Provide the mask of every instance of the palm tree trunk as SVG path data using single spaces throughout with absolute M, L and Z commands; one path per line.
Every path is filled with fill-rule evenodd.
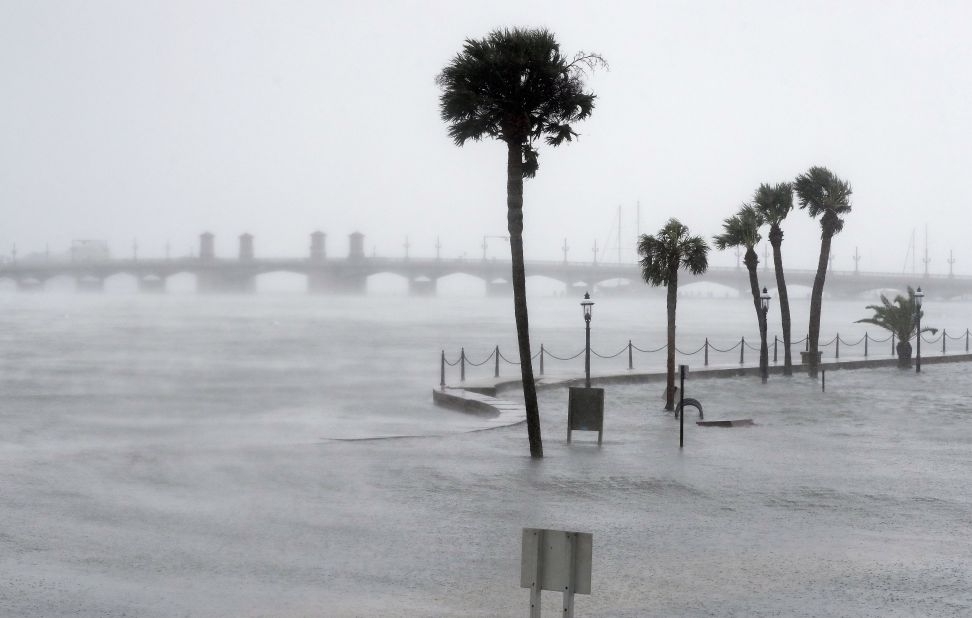
M 818 371 L 817 361 L 819 345 L 819 338 L 822 304 L 822 296 L 829 259 L 833 232 L 824 227 L 821 238 L 821 246 L 817 271 L 812 289 L 808 335 L 809 341 L 808 376 L 816 378 Z
M 792 376 L 791 333 L 791 325 L 789 301 L 782 262 L 781 247 L 783 233 L 778 224 L 773 224 L 769 237 L 773 249 L 775 272 L 779 298 L 784 347 L 784 364 L 783 375 Z
M 750 286 L 758 321 L 758 325 L 760 336 L 760 366 L 761 370 L 768 365 L 767 326 L 766 316 L 762 310 L 761 304 L 761 294 L 759 286 L 757 270 L 758 264 L 758 257 L 752 247 L 747 247 L 746 255 L 744 259 L 749 275 Z
M 675 388 L 675 347 L 676 315 L 677 293 L 677 271 L 671 276 L 667 289 L 667 316 L 668 320 L 667 329 L 668 338 L 667 351 L 667 378 L 665 398 L 665 410 L 670 411 L 674 410 Z
M 520 361 L 521 375 L 526 413 L 528 436 L 531 456 L 535 458 L 543 458 L 540 422 L 535 382 L 533 377 L 526 296 L 522 233 L 523 227 L 522 208 L 523 204 L 522 148 L 519 143 L 508 142 L 508 172 L 507 185 L 508 229 L 510 236 L 514 306 Z

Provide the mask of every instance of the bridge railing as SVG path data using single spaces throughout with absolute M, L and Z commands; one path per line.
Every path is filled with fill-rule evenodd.
M 507 358 L 497 345 L 487 354 L 468 355 L 463 346 L 451 361 L 444 350 L 440 354 L 440 386 L 445 389 L 448 368 L 456 368 L 459 373 L 459 382 L 466 382 L 467 371 L 486 366 L 492 369 L 493 378 L 500 378 L 502 366 L 520 366 L 519 357 Z M 818 347 L 822 353 L 831 354 L 834 359 L 840 359 L 842 349 L 846 357 L 849 349 L 866 359 L 874 356 L 892 358 L 897 356 L 896 347 L 898 342 L 895 333 L 879 339 L 866 332 L 857 340 L 846 340 L 837 333 L 831 340 L 818 342 Z M 702 354 L 703 366 L 710 366 L 710 358 L 724 362 L 728 353 L 733 364 L 746 365 L 746 351 L 756 352 L 749 357 L 758 363 L 759 344 L 753 345 L 742 336 L 738 341 L 717 346 L 706 337 L 701 345 L 682 348 L 675 344 L 676 354 L 684 358 Z M 935 336 L 920 335 L 923 343 L 930 344 L 941 344 L 940 354 L 945 355 L 951 352 L 969 352 L 972 333 L 968 328 L 956 336 L 943 329 Z M 626 355 L 627 371 L 635 370 L 635 353 L 646 354 L 667 353 L 668 343 L 655 347 L 639 347 L 630 340 L 614 353 L 602 353 L 591 347 L 591 358 L 610 360 Z M 534 370 L 539 376 L 545 375 L 547 362 L 569 363 L 581 357 L 585 351 L 585 347 L 574 353 L 554 352 L 541 343 L 539 350 L 531 357 L 531 361 L 539 361 Z M 771 363 L 775 365 L 781 363 L 782 349 L 785 345 L 781 336 L 775 335 L 767 343 Z M 809 337 L 791 341 L 789 346 L 803 346 L 804 351 L 809 349 Z M 959 342 L 958 346 L 949 350 L 948 341 Z M 912 336 L 908 342 L 917 342 L 917 336 Z M 935 352 L 940 352 L 936 345 Z

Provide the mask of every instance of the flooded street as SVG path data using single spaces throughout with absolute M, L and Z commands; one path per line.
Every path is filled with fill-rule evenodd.
M 801 376 L 761 386 L 756 379 L 690 380 L 686 392 L 704 403 L 707 419 L 753 417 L 756 427 L 727 429 L 687 427 L 686 448 L 678 452 L 676 420 L 662 413 L 659 384 L 607 387 L 605 444 L 599 449 L 577 433 L 572 447 L 565 444 L 566 391 L 557 389 L 541 393 L 546 458 L 530 461 L 523 426 L 473 433 L 480 419 L 431 406 L 429 392 L 438 379 L 438 350 L 465 345 L 468 352 L 513 347 L 507 301 L 492 299 L 340 299 L 275 296 L 209 298 L 4 296 L 3 424 L 0 433 L 2 614 L 35 616 L 74 612 L 80 615 L 509 615 L 524 612 L 529 594 L 518 588 L 519 528 L 541 526 L 594 532 L 594 595 L 576 600 L 584 615 L 966 615 L 972 610 L 969 477 L 972 470 L 972 384 L 965 364 L 930 366 L 921 375 L 889 369 L 828 372 L 828 393 Z M 601 299 L 594 333 L 621 346 L 633 331 L 644 341 L 663 341 L 661 320 L 642 323 L 640 315 L 657 315 L 661 299 Z M 534 335 L 556 350 L 577 347 L 580 311 L 573 299 L 539 299 L 531 307 L 545 326 Z M 716 301 L 726 319 L 712 338 L 727 341 L 749 326 L 751 308 L 741 301 Z M 704 302 L 681 304 L 688 339 L 705 331 Z M 941 303 L 957 333 L 966 306 Z M 351 442 L 333 438 L 418 434 L 435 436 Z M 828 315 L 835 322 L 843 317 L 864 303 L 843 301 Z

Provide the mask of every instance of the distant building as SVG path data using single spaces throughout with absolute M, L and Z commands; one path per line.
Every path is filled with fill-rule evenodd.
M 105 261 L 110 259 L 110 252 L 106 241 L 98 240 L 73 240 L 70 252 L 71 260 L 75 262 L 88 262 Z

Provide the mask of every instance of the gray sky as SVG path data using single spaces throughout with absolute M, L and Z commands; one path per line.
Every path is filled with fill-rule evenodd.
M 505 235 L 505 149 L 496 142 L 454 147 L 438 115 L 435 75 L 460 48 L 464 37 L 479 37 L 498 26 L 546 26 L 557 34 L 565 51 L 599 51 L 611 64 L 588 81 L 599 97 L 593 118 L 579 125 L 581 141 L 558 149 L 541 147 L 540 173 L 525 185 L 526 254 L 534 258 L 558 258 L 566 236 L 574 259 L 590 259 L 592 242 L 615 246 L 617 207 L 622 205 L 625 258 L 633 257 L 636 200 L 641 202 L 641 231 L 652 231 L 674 215 L 708 239 L 761 182 L 788 180 L 814 163 L 828 166 L 854 186 L 854 210 L 834 245 L 836 269 L 852 268 L 851 253 L 859 245 L 864 269 L 901 270 L 913 228 L 923 251 L 924 225 L 929 225 L 932 272 L 946 272 L 948 249 L 954 248 L 957 272 L 972 273 L 967 170 L 972 159 L 972 4 L 965 2 L 611 2 L 607 8 L 588 2 L 127 2 L 7 2 L 0 4 L 0 183 L 0 252 L 65 248 L 73 238 L 107 238 L 116 254 L 128 254 L 134 237 L 143 255 L 160 255 L 167 240 L 183 255 L 203 229 L 216 232 L 218 253 L 234 256 L 237 234 L 255 232 L 257 254 L 303 255 L 314 228 L 329 233 L 329 254 L 345 254 L 348 233 L 360 229 L 380 255 L 400 255 L 407 234 L 414 254 L 433 255 L 436 235 L 442 235 L 444 256 L 479 256 L 483 234 Z M 797 210 L 785 227 L 784 260 L 795 268 L 815 266 L 819 225 Z M 491 241 L 490 256 L 509 257 L 506 243 Z M 734 264 L 735 255 L 714 253 L 713 263 Z

